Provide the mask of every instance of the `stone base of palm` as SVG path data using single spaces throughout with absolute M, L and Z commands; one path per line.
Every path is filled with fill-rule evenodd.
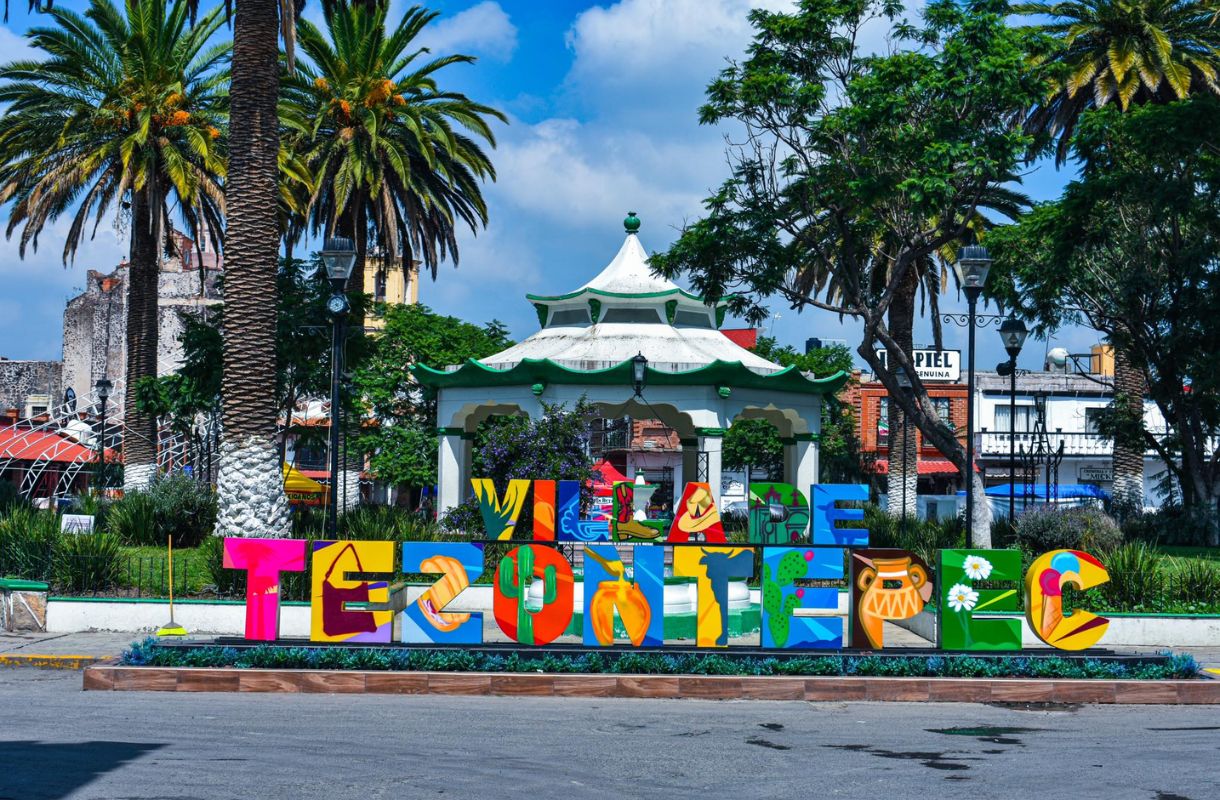
M 156 464 L 133 464 L 125 466 L 123 474 L 123 493 L 129 493 L 135 491 L 146 491 L 157 474 Z
M 339 504 L 337 509 L 341 512 L 361 506 L 360 489 L 360 470 L 340 470 L 339 494 L 334 500 Z
M 240 441 L 222 443 L 220 451 L 217 487 L 219 511 L 215 533 L 221 536 L 241 536 L 255 538 L 285 538 L 291 534 L 291 522 L 289 506 L 283 490 L 282 464 L 278 450 L 273 442 L 257 437 L 247 437 Z

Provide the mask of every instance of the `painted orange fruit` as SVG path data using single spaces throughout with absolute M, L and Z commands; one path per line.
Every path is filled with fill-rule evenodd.
M 417 605 L 427 620 L 438 630 L 443 632 L 452 631 L 470 619 L 471 614 L 462 612 L 445 612 L 440 610 L 470 585 L 468 576 L 461 562 L 451 556 L 437 555 L 420 562 L 420 573 L 443 573 L 443 577 L 418 598 Z

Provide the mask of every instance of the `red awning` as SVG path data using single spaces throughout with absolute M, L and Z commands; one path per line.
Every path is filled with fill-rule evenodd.
M 923 458 L 918 461 L 917 475 L 958 475 L 958 468 L 946 458 Z M 874 471 L 878 474 L 889 474 L 889 459 L 879 458 L 874 461 Z M 977 473 L 978 468 L 976 463 L 975 469 Z
M 10 459 L 29 462 L 48 461 L 59 463 L 88 463 L 96 460 L 98 455 L 96 449 L 90 448 L 57 433 L 12 426 L 0 426 L 0 459 Z M 115 456 L 114 450 L 107 448 L 107 460 L 113 460 Z

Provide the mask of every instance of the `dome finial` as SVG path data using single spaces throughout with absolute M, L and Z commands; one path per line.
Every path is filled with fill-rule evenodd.
M 629 211 L 627 216 L 624 221 L 624 227 L 627 234 L 637 234 L 641 224 L 640 220 L 636 215 L 636 211 Z

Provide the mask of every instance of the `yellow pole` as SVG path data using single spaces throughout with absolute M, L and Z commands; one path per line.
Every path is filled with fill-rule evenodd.
M 169 601 L 170 619 L 168 623 L 157 631 L 157 636 L 184 636 L 188 633 L 182 626 L 177 624 L 174 620 L 173 568 L 172 537 L 171 533 L 167 538 L 168 569 L 169 583 Z

